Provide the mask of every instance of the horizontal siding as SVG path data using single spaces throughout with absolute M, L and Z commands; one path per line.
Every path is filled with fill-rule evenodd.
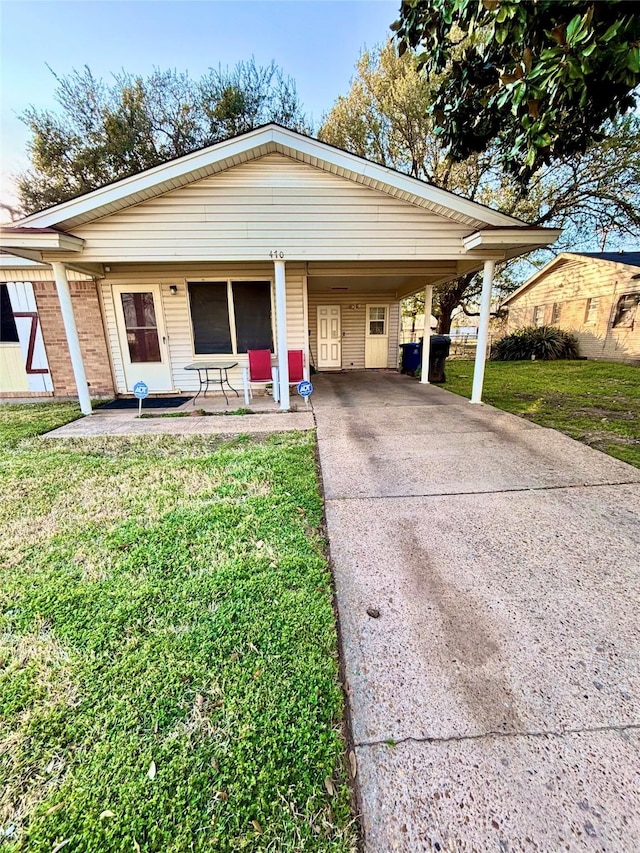
M 241 279 L 264 279 L 273 282 L 273 264 L 249 265 L 168 265 L 158 266 L 146 265 L 142 268 L 135 266 L 115 268 L 101 283 L 101 293 L 107 334 L 118 392 L 126 393 L 126 386 L 118 336 L 113 300 L 113 285 L 160 285 L 161 305 L 166 329 L 174 390 L 195 393 L 198 389 L 197 373 L 183 369 L 193 361 L 229 362 L 229 355 L 199 356 L 194 355 L 187 287 L 187 281 Z M 292 265 L 286 269 L 287 318 L 288 345 L 290 349 L 304 349 L 306 341 L 303 302 L 304 265 Z M 230 383 L 242 393 L 242 368 L 247 362 L 246 354 L 230 357 L 238 362 L 238 367 L 229 372 Z M 178 285 L 178 293 L 173 295 L 169 285 Z
M 84 262 L 169 261 L 173 260 L 234 261 L 267 259 L 272 250 L 284 251 L 286 260 L 440 259 L 463 256 L 462 237 L 469 233 L 469 227 L 378 191 L 275 154 L 204 179 L 75 229 L 73 233 L 87 241 L 83 253 Z
M 560 316 L 555 325 L 574 334 L 579 341 L 580 354 L 588 358 L 619 360 L 640 359 L 640 316 L 632 328 L 612 328 L 611 324 L 619 297 L 626 293 L 640 291 L 640 282 L 631 280 L 640 271 L 636 268 L 618 264 L 611 264 L 589 259 L 581 260 L 576 259 L 556 267 L 509 303 L 507 332 L 533 323 L 533 310 L 538 306 L 544 309 L 544 323 L 550 326 L 554 302 L 560 306 Z M 590 298 L 599 298 L 599 303 L 596 323 L 586 323 L 587 303 Z
M 342 339 L 342 368 L 346 370 L 365 369 L 365 361 L 366 304 L 386 304 L 390 305 L 389 318 L 389 333 L 388 368 L 396 368 L 398 363 L 398 343 L 399 303 L 394 292 L 384 292 L 362 291 L 348 293 L 309 291 L 309 322 L 311 350 L 317 367 L 318 348 L 317 343 L 317 309 L 319 305 L 341 305 Z
M 0 270 L 0 282 L 24 281 L 35 282 L 49 282 L 54 281 L 54 278 L 52 269 L 33 269 L 24 267 L 12 269 L 9 268 Z M 90 281 L 93 279 L 89 276 L 69 269 L 67 271 L 67 277 L 69 281 Z

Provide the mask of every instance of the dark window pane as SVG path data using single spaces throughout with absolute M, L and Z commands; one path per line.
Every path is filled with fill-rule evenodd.
M 0 284 L 0 342 L 7 343 L 18 343 L 19 339 L 16 326 L 7 286 L 6 284 Z
M 130 359 L 131 363 L 150 362 L 160 362 L 161 360 L 157 330 L 136 329 L 127 331 L 127 338 L 129 347 Z
M 121 298 L 131 362 L 160 362 L 161 360 L 153 296 L 153 292 L 129 292 L 121 294 Z
M 194 338 L 194 348 L 195 354 L 231 354 L 232 350 L 226 282 L 189 282 L 188 286 L 190 298 L 190 307 Z
M 385 335 L 384 325 L 384 321 L 374 320 L 376 321 L 370 321 L 370 335 L 374 336 L 377 335 Z
M 267 349 L 273 352 L 272 326 L 271 319 L 271 290 L 269 282 L 261 281 L 244 281 L 240 282 L 232 282 L 238 353 L 245 353 L 250 349 Z

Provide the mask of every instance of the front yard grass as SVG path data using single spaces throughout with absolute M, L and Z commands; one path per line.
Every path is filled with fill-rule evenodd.
M 17 427 L 7 406 L 0 411 L 0 470 L 2 545 L 0 688 L 0 848 L 8 853 L 121 853 L 186 853 L 215 850 L 355 850 L 341 733 L 342 709 L 331 586 L 321 533 L 322 505 L 316 479 L 314 439 L 310 434 L 275 434 L 262 440 L 158 437 L 55 440 L 20 437 L 71 419 L 68 409 L 49 404 L 45 415 L 29 406 L 33 421 L 17 408 Z
M 610 362 L 578 361 L 522 362 L 488 362 L 486 366 L 483 401 L 499 408 L 522 416 L 544 426 L 557 429 L 576 439 L 640 468 L 640 369 L 634 366 Z M 470 398 L 474 362 L 454 359 L 446 362 L 447 381 L 443 388 Z

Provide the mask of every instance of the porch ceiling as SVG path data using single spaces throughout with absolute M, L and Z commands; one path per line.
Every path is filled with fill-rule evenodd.
M 392 292 L 401 296 L 423 290 L 426 284 L 432 283 L 431 277 L 423 275 L 419 277 L 398 275 L 389 275 L 385 276 L 358 276 L 350 277 L 344 276 L 308 277 L 308 287 L 310 292 L 362 293 L 367 292 Z
M 399 299 L 424 290 L 425 286 L 443 283 L 459 276 L 469 265 L 468 261 L 462 269 L 459 261 L 450 260 L 427 263 L 404 262 L 358 263 L 336 265 L 329 263 L 307 263 L 308 287 L 310 292 L 360 293 L 369 292 L 394 292 Z M 477 260 L 474 265 L 478 266 Z

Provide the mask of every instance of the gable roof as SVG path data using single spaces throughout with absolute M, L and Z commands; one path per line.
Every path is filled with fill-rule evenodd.
M 321 141 L 272 123 L 183 156 L 26 217 L 12 224 L 13 228 L 55 228 L 67 230 L 96 220 L 246 162 L 277 153 L 383 192 L 466 225 L 473 229 L 527 227 L 527 223 L 498 212 L 451 192 L 349 153 Z
M 640 267 L 640 252 L 568 252 L 564 252 L 553 259 L 530 277 L 517 289 L 503 300 L 500 304 L 504 306 L 535 284 L 540 279 L 557 267 L 565 263 L 579 261 L 583 258 L 609 263 L 622 264 L 632 267 Z

